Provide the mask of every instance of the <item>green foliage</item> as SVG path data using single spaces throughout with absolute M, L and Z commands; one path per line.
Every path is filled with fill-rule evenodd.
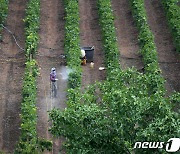
M 171 30 L 173 36 L 174 42 L 175 45 L 178 52 L 180 52 L 180 9 L 178 5 L 177 4 L 178 0 L 162 0 L 162 4 L 166 13 L 167 18 L 169 26 Z
M 26 17 L 24 21 L 25 21 L 26 29 L 26 56 L 28 60 L 30 60 L 34 57 L 37 50 L 38 43 L 39 39 L 38 33 L 39 27 L 40 9 L 40 1 L 38 0 L 31 0 L 28 5 L 27 9 L 26 10 Z
M 52 143 L 53 145 L 52 141 L 48 141 L 45 139 L 39 139 L 38 141 L 39 149 L 41 149 L 43 151 L 47 149 L 49 151 L 53 150 L 52 149 Z
M 0 33 L 2 29 L 2 24 L 4 23 L 7 16 L 8 10 L 8 0 L 0 0 L 0 5 L 1 3 L 0 8 Z M 0 34 L 0 38 L 1 40 L 1 36 Z
M 40 1 L 38 0 L 30 0 L 26 11 L 26 17 L 25 21 L 26 25 L 26 57 L 27 59 L 25 72 L 23 86 L 23 90 L 22 94 L 23 96 L 23 100 L 21 106 L 21 133 L 20 140 L 17 145 L 16 148 L 15 153 L 19 154 L 20 153 L 24 153 L 28 154 L 37 153 L 43 152 L 45 148 L 49 150 L 51 150 L 52 145 L 52 141 L 46 141 L 43 139 L 38 139 L 37 134 L 36 128 L 37 122 L 37 111 L 36 104 L 37 90 L 37 86 L 36 79 L 39 73 L 38 74 L 38 69 L 36 60 L 32 58 L 35 56 L 35 55 L 37 48 L 39 38 L 38 33 L 39 25 L 40 5 Z
M 37 134 L 36 128 L 37 122 L 37 116 L 36 99 L 37 95 L 36 78 L 38 74 L 38 70 L 37 65 L 35 60 L 31 60 L 31 61 L 26 62 L 26 66 L 24 80 L 23 87 L 23 91 L 22 96 L 23 94 L 23 100 L 21 106 L 21 115 L 20 113 L 21 121 L 21 133 L 20 140 L 16 148 L 15 153 L 25 153 L 29 154 L 34 153 L 38 153 L 44 151 L 45 149 L 50 150 L 51 150 L 52 146 L 52 142 L 51 141 L 47 141 L 43 139 L 38 139 Z
M 107 71 L 107 75 L 111 75 L 111 71 L 114 69 L 119 68 L 119 52 L 117 42 L 116 34 L 114 24 L 114 18 L 111 6 L 111 1 L 109 0 L 98 0 L 98 4 L 99 16 L 100 23 L 102 31 L 103 39 L 105 54 L 105 60 L 106 66 L 108 70 Z
M 173 108 L 173 110 L 179 113 L 180 113 L 180 92 L 177 92 L 173 93 L 169 99 L 170 102 L 172 102 Z
M 180 122 L 178 114 L 172 111 L 172 103 L 179 101 L 179 94 L 175 94 L 169 98 L 165 98 L 164 80 L 161 76 L 157 60 L 157 54 L 152 33 L 149 29 L 143 4 L 143 0 L 136 1 L 131 0 L 132 7 L 137 21 L 138 28 L 140 32 L 139 37 L 139 41 L 141 46 L 141 50 L 146 68 L 146 73 L 142 74 L 133 69 L 131 70 L 121 71 L 119 68 L 119 58 L 117 46 L 117 40 L 115 35 L 114 20 L 112 13 L 111 4 L 109 0 L 99 0 L 98 3 L 100 22 L 102 29 L 105 51 L 106 65 L 108 69 L 108 75 L 107 80 L 102 83 L 97 83 L 87 88 L 83 95 L 80 91 L 80 84 L 78 84 L 77 80 L 80 76 L 79 71 L 74 71 L 74 73 L 70 75 L 68 94 L 68 107 L 63 111 L 56 109 L 52 110 L 49 115 L 52 122 L 51 133 L 56 136 L 63 136 L 66 140 L 64 147 L 67 153 L 95 153 L 99 154 L 104 153 L 117 153 L 121 154 L 128 153 L 165 153 L 165 150 L 151 149 L 132 149 L 136 141 L 163 141 L 165 142 L 170 138 L 179 136 Z M 70 39 L 75 37 L 68 35 L 66 50 L 68 55 L 67 58 L 71 67 L 79 69 L 79 65 L 72 56 L 79 56 L 75 50 L 71 48 L 75 45 Z M 78 12 L 74 11 L 77 1 L 73 0 L 66 0 L 65 4 L 72 7 L 71 11 L 75 14 Z M 77 23 L 78 20 L 67 16 L 67 19 L 71 20 L 68 22 Z M 70 25 L 69 32 L 79 31 L 78 27 L 73 30 Z M 70 48 L 71 42 L 73 46 Z M 75 67 L 71 66 L 72 63 Z
M 74 103 L 70 104 L 77 104 L 62 111 L 55 109 L 50 113 L 50 118 L 53 123 L 51 130 L 50 130 L 53 135 L 59 136 L 63 135 L 66 139 L 66 143 L 65 146 L 67 153 L 130 153 L 134 152 L 137 153 L 165 153 L 164 149 L 161 151 L 149 149 L 138 150 L 132 149 L 136 141 L 162 141 L 166 142 L 170 138 L 179 136 L 180 122 L 178 114 L 172 111 L 172 102 L 158 94 L 149 94 L 149 89 L 145 82 L 150 78 L 145 74 L 138 73 L 136 70 L 119 71 L 114 69 L 112 76 L 103 83 L 98 83 L 95 85 L 90 87 L 84 94 L 74 93 Z M 98 97 L 94 95 L 94 89 L 99 89 Z
M 21 105 L 21 133 L 20 140 L 16 149 L 15 153 L 29 153 L 34 152 L 38 149 L 37 148 L 35 145 L 37 144 L 37 134 L 36 130 L 37 118 L 36 99 L 36 76 L 33 75 L 32 71 L 31 71 L 34 66 L 28 62 L 26 64 L 27 66 L 25 72 L 24 82 L 23 87 L 23 101 Z
M 140 44 L 140 49 L 141 47 L 140 53 L 142 54 L 144 63 L 145 65 L 145 70 L 149 78 L 147 81 L 148 86 L 151 88 L 151 93 L 158 93 L 164 95 L 165 95 L 165 89 L 164 85 L 165 81 L 161 74 L 161 71 L 159 67 L 158 62 L 157 53 L 154 41 L 154 37 L 148 25 L 147 20 L 146 12 L 144 6 L 144 0 L 130 0 L 130 2 L 134 19 L 136 22 L 137 27 L 139 31 L 138 39 Z
M 176 92 L 170 97 L 170 101 L 175 104 L 178 103 L 180 103 L 180 92 Z
M 3 24 L 5 19 L 6 19 L 7 15 L 8 7 L 8 0 L 0 0 L 0 5 L 1 3 L 0 8 L 0 24 Z
M 69 88 L 73 88 L 80 87 L 81 83 L 81 72 L 82 72 L 80 64 L 81 64 L 80 58 L 80 42 L 79 19 L 79 14 L 78 5 L 78 1 L 74 0 L 64 0 L 66 14 L 65 21 L 66 19 L 65 30 L 65 52 L 67 56 L 67 64 L 72 70 L 73 68 L 73 72 L 70 74 L 68 84 L 69 82 Z
M 68 87 L 72 87 L 70 88 L 75 89 L 76 87 L 80 87 L 80 86 L 81 72 L 76 70 L 77 71 L 73 71 L 73 72 L 69 74 L 69 78 Z

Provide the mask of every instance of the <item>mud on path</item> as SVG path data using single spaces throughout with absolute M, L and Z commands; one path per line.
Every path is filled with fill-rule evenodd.
M 139 51 L 138 38 L 138 31 L 137 29 L 132 15 L 130 6 L 129 1 L 125 0 L 113 0 L 112 3 L 112 8 L 114 12 L 115 16 L 115 22 L 116 32 L 118 40 L 118 43 L 120 51 L 120 62 L 122 69 L 126 69 L 133 66 L 137 69 L 140 70 L 144 67 L 141 56 L 140 55 L 138 52 Z
M 155 43 L 157 48 L 159 64 L 162 71 L 162 74 L 166 80 L 166 88 L 169 94 L 175 90 L 180 92 L 180 81 L 179 83 L 180 75 L 180 55 L 177 53 L 173 44 L 172 36 L 168 27 L 167 22 L 163 8 L 160 0 L 145 0 L 145 7 L 147 12 L 148 22 L 151 29 L 155 37 Z
M 39 137 L 48 139 L 53 141 L 53 149 L 52 154 L 58 154 L 61 145 L 62 140 L 57 139 L 53 139 L 51 135 L 48 131 L 50 125 L 48 121 L 48 115 L 47 111 L 49 111 L 55 107 L 56 108 L 64 109 L 66 107 L 65 103 L 66 95 L 66 81 L 61 79 L 60 72 L 61 68 L 64 64 L 64 60 L 60 57 L 64 52 L 64 27 L 65 23 L 64 18 L 65 13 L 64 9 L 63 0 L 55 0 L 53 1 L 41 0 L 40 27 L 40 40 L 38 52 L 37 57 L 38 64 L 40 69 L 40 75 L 38 79 L 38 96 L 37 100 L 38 114 L 38 122 L 37 129 Z M 51 99 L 50 94 L 50 81 L 49 77 L 52 66 L 56 68 L 58 81 L 57 82 L 58 89 L 57 98 Z M 48 151 L 44 153 L 49 153 Z
M 90 68 L 90 64 L 88 62 L 86 66 L 82 66 L 83 70 L 82 79 L 82 87 L 84 87 L 87 85 L 95 83 L 95 81 L 99 81 L 105 79 L 105 72 L 103 71 L 99 71 L 99 67 L 104 66 L 104 57 L 103 48 L 101 40 L 101 32 L 98 19 L 98 14 L 97 1 L 95 0 L 79 0 L 79 4 L 80 22 L 80 41 L 81 47 L 86 46 L 93 46 L 95 47 L 94 56 L 94 69 Z
M 4 29 L 2 33 L 3 40 L 0 43 L 0 74 L 1 78 L 0 83 L 0 151 L 7 153 L 12 153 L 19 138 L 20 132 L 20 118 L 19 116 L 20 112 L 20 108 L 22 100 L 22 83 L 24 74 L 25 62 L 25 57 L 23 51 L 20 50 L 15 43 L 12 36 Z M 25 27 L 23 20 L 25 17 L 25 11 L 27 0 L 16 1 L 10 0 L 9 5 L 8 15 L 5 26 L 13 32 L 17 39 L 17 41 L 23 48 L 25 43 L 24 27 Z

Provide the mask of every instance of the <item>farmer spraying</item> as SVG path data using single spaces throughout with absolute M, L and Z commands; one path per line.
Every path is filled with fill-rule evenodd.
M 59 79 L 56 78 L 57 74 L 56 73 L 56 69 L 53 67 L 51 70 L 50 76 L 51 86 L 51 96 L 54 97 L 52 96 L 56 97 L 57 93 L 57 86 L 56 81 Z

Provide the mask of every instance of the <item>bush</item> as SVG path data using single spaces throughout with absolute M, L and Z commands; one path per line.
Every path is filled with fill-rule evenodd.
M 111 6 L 111 1 L 109 0 L 98 0 L 98 4 L 99 18 L 102 31 L 103 41 L 104 45 L 105 57 L 105 62 L 107 69 L 107 74 L 108 76 L 111 75 L 111 70 L 112 72 L 114 68 L 115 69 L 120 68 L 119 63 L 119 52 L 117 42 L 116 33 L 114 23 L 114 18 Z
M 65 16 L 66 21 L 65 28 L 65 52 L 67 56 L 67 63 L 68 67 L 72 69 L 74 71 L 70 74 L 69 79 L 68 83 L 69 87 L 69 88 L 73 88 L 80 87 L 81 83 L 81 71 L 82 73 L 81 66 L 81 61 L 79 57 L 80 57 L 80 40 L 79 19 L 78 0 L 73 0 L 67 1 L 69 0 L 64 0 L 65 5 L 66 17 Z
M 161 1 L 165 11 L 169 26 L 171 30 L 173 37 L 175 46 L 177 51 L 180 53 L 180 9 L 178 5 L 177 4 L 178 0 L 163 0 Z
M 163 95 L 165 95 L 165 87 L 164 85 L 165 81 L 161 74 L 161 71 L 159 67 L 158 62 L 156 47 L 154 41 L 154 37 L 148 25 L 147 20 L 146 12 L 144 6 L 144 1 L 142 0 L 130 0 L 131 7 L 134 19 L 136 23 L 137 27 L 139 31 L 138 40 L 140 44 L 140 49 L 141 47 L 140 53 L 142 54 L 144 63 L 145 65 L 145 70 L 149 78 L 147 81 L 147 85 L 149 86 L 150 92 L 151 93 L 160 93 Z

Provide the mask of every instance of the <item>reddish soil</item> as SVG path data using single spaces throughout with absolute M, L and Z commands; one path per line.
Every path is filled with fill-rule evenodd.
M 180 75 L 180 55 L 177 53 L 173 44 L 172 36 L 168 27 L 164 11 L 161 4 L 160 0 L 154 0 L 148 1 L 150 0 L 145 0 L 145 7 L 147 12 L 148 22 L 151 29 L 155 37 L 155 41 L 157 49 L 158 55 L 158 59 L 160 67 L 162 71 L 162 74 L 166 80 L 166 87 L 169 94 L 175 90 L 180 92 L 180 81 L 179 83 Z
M 64 10 L 63 0 L 55 0 L 53 1 L 41 0 L 40 27 L 40 40 L 37 59 L 40 70 L 40 75 L 38 79 L 38 96 L 37 100 L 38 114 L 38 122 L 37 129 L 39 137 L 48 139 L 53 141 L 53 149 L 52 153 L 57 154 L 61 145 L 62 140 L 57 139 L 53 139 L 51 135 L 48 131 L 50 125 L 48 121 L 48 113 L 46 112 L 54 108 L 64 109 L 66 106 L 65 102 L 66 98 L 66 89 L 67 81 L 61 79 L 60 72 L 61 69 L 65 63 L 63 59 L 59 56 L 65 52 L 63 47 L 64 43 L 64 24 L 65 26 L 64 15 L 65 15 Z M 58 87 L 58 91 L 57 98 L 51 99 L 50 94 L 50 82 L 49 75 L 52 67 L 55 67 L 57 71 L 57 77 L 59 80 L 57 81 Z M 48 151 L 44 153 L 49 153 Z
M 12 153 L 19 138 L 20 132 L 20 117 L 19 117 L 22 98 L 21 93 L 22 95 L 22 83 L 24 74 L 25 62 L 25 57 L 22 51 L 17 47 L 13 38 L 5 29 L 2 33 L 3 39 L 0 45 L 0 53 L 1 51 L 0 60 L 0 74 L 1 78 L 0 83 L 0 151 L 7 153 Z M 25 43 L 24 28 L 25 26 L 23 20 L 25 16 L 25 9 L 27 0 L 15 1 L 10 0 L 9 3 L 9 8 L 8 15 L 6 23 L 6 27 L 12 31 L 17 38 L 18 43 L 23 47 Z
M 133 66 L 139 70 L 141 70 L 144 66 L 141 58 L 139 52 L 138 54 L 139 49 L 138 40 L 138 31 L 136 28 L 135 22 L 134 22 L 129 2 L 126 0 L 113 0 L 112 3 L 112 8 L 114 12 L 115 16 L 115 24 L 118 41 L 120 52 L 120 62 L 122 69 L 126 69 Z
M 90 64 L 88 62 L 86 66 L 82 66 L 83 70 L 82 79 L 82 87 L 85 87 L 85 85 L 92 84 L 96 82 L 94 81 L 99 81 L 105 79 L 105 71 L 99 71 L 99 67 L 104 66 L 103 60 L 104 62 L 104 57 L 103 48 L 101 40 L 101 32 L 98 19 L 98 14 L 97 1 L 95 0 L 89 0 L 83 1 L 85 0 L 79 0 L 80 21 L 80 35 L 81 43 L 80 41 L 81 47 L 86 46 L 93 46 L 95 47 L 94 56 L 94 69 L 90 68 Z

